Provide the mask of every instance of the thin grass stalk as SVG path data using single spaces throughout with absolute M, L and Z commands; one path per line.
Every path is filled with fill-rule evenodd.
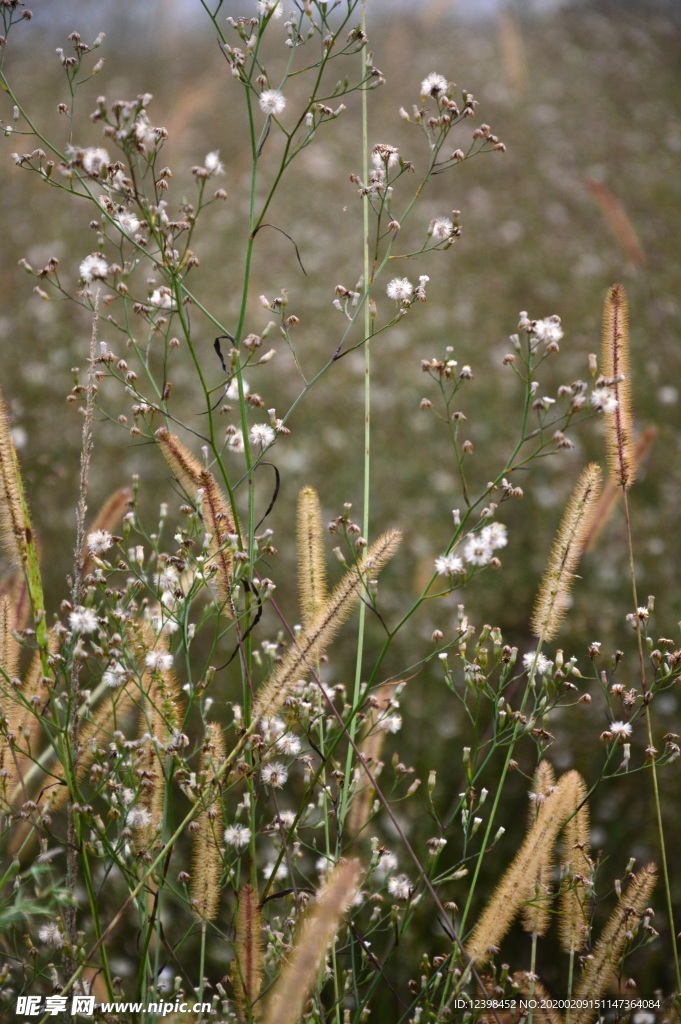
M 370 302 L 371 287 L 373 282 L 371 276 L 369 238 L 370 210 L 369 195 L 365 192 L 362 197 L 363 223 L 363 322 L 364 344 L 364 449 L 363 472 L 363 510 L 362 529 L 365 540 L 369 537 L 370 515 L 371 440 L 371 340 L 372 324 Z M 365 604 L 361 602 L 359 615 L 353 695 L 353 708 L 357 708 L 360 702 L 366 611 Z M 363 180 L 368 182 L 369 166 L 368 114 L 367 88 L 361 90 L 362 130 L 362 158 Z M 347 752 L 339 815 L 339 821 L 342 830 L 346 815 L 352 772 L 353 751 L 350 745 Z M 366 38 L 366 0 L 362 0 L 361 29 Z M 356 715 L 350 721 L 350 739 L 354 742 L 356 734 Z M 365 49 L 361 48 L 360 54 L 365 68 Z
M 76 539 L 71 596 L 72 607 L 77 608 L 81 605 L 82 582 L 82 567 L 84 562 L 86 546 L 86 532 L 85 528 L 90 465 L 94 443 L 92 430 L 96 392 L 95 366 L 98 326 L 99 288 L 95 295 L 90 342 L 85 410 L 82 431 L 79 489 L 76 511 Z M 71 799 L 67 805 L 66 846 L 66 887 L 72 897 L 65 910 L 66 931 L 71 945 L 75 948 L 77 937 L 77 904 L 76 893 L 82 825 L 77 822 Z M 78 779 L 80 757 L 78 699 L 80 687 L 79 677 L 81 661 L 74 651 L 70 668 L 67 677 L 67 728 L 68 762 Z

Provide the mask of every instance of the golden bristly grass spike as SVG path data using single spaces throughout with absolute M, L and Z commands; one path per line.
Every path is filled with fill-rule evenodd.
M 292 643 L 280 663 L 259 691 L 253 706 L 253 718 L 273 717 L 280 710 L 292 687 L 301 677 L 309 673 L 349 616 L 359 597 L 367 579 L 374 579 L 395 553 L 401 540 L 401 533 L 396 530 L 389 530 L 378 538 L 367 551 L 364 560 L 347 572 L 326 600 L 313 620 Z
M 575 1005 L 579 1007 L 579 1001 L 584 999 L 585 1007 L 577 1010 L 572 1018 L 572 1024 L 592 1024 L 598 1015 L 598 1010 L 590 1006 L 606 990 L 613 979 L 618 968 L 618 964 L 632 931 L 647 908 L 657 877 L 656 864 L 650 863 L 635 874 L 619 899 L 618 904 L 605 926 L 587 961 L 578 985 L 573 994 Z
M 535 635 L 544 641 L 553 639 L 557 634 L 567 609 L 569 593 L 590 527 L 591 519 L 599 497 L 602 473 L 597 463 L 591 463 L 582 473 L 569 501 L 553 545 L 536 601 L 532 619 L 532 629 Z
M 535 822 L 494 892 L 466 944 L 466 952 L 475 965 L 486 963 L 494 953 L 510 928 L 520 908 L 528 898 L 528 878 L 532 880 L 536 877 L 538 866 L 544 858 L 547 847 L 552 847 L 563 824 L 576 805 L 579 775 L 572 771 L 561 776 L 553 791 L 541 805 Z
M 217 917 L 220 900 L 220 878 L 222 862 L 220 850 L 223 828 L 223 818 L 222 809 L 213 787 L 214 780 L 225 760 L 225 747 L 224 738 L 218 723 L 209 723 L 203 754 L 202 763 L 208 794 L 205 807 L 196 817 L 196 831 L 193 836 L 193 850 L 190 893 L 192 910 L 201 921 L 212 921 Z
M 632 396 L 629 351 L 628 307 L 625 290 L 622 285 L 616 284 L 608 292 L 604 305 L 602 336 L 602 370 L 607 386 L 611 387 L 618 404 L 613 412 L 605 414 L 608 462 L 613 482 L 619 487 L 628 487 L 633 484 L 635 476 L 635 463 L 632 434 L 632 419 L 631 412 Z
M 344 913 L 355 895 L 362 875 L 362 868 L 358 860 L 349 860 L 339 865 L 333 872 L 313 907 L 308 913 L 296 938 L 292 952 L 272 990 L 266 1009 L 265 1024 L 297 1024 L 303 1013 L 306 1002 L 316 980 L 319 967 L 326 954 L 328 946 L 340 928 Z
M 551 881 L 553 862 L 553 845 L 547 845 L 538 855 L 536 865 L 528 880 L 526 901 L 522 908 L 522 921 L 524 930 L 528 933 L 543 936 L 549 928 L 551 918 L 549 901 L 551 894 Z M 528 830 L 532 828 L 544 802 L 555 787 L 555 775 L 552 767 L 548 761 L 542 760 L 538 766 L 534 776 L 533 787 L 534 800 L 530 805 Z
M 577 795 L 578 810 L 567 822 L 562 836 L 561 865 L 564 877 L 559 907 L 560 931 L 560 939 L 563 950 L 569 953 L 578 952 L 584 947 L 587 935 L 590 908 L 588 896 L 592 869 L 589 846 L 590 834 L 590 825 L 586 784 L 580 776 Z
M 231 973 L 238 1016 L 240 1021 L 258 1020 L 261 1015 L 261 1004 L 258 1000 L 263 981 L 263 945 L 261 911 L 257 892 L 250 884 L 246 884 L 239 893 L 234 954 Z
M 314 488 L 307 486 L 301 490 L 298 499 L 297 520 L 298 574 L 301 612 L 303 625 L 309 626 L 327 598 L 326 569 L 324 546 L 324 536 L 319 498 Z

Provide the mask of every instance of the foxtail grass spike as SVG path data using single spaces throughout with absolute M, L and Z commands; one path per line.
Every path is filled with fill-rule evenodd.
M 325 956 L 328 946 L 340 927 L 343 915 L 357 890 L 362 872 L 360 862 L 351 859 L 337 867 L 331 876 L 313 908 L 307 915 L 294 944 L 294 948 L 273 989 L 267 1005 L 264 1024 L 297 1024 L 301 1017 L 308 997 L 314 985 L 320 964 Z
M 0 539 L 13 565 L 24 570 L 34 617 L 38 645 L 43 654 L 43 669 L 47 675 L 47 630 L 42 582 L 37 551 L 27 502 L 25 496 L 15 449 L 11 435 L 4 401 L 0 392 Z
M 616 284 L 608 291 L 604 306 L 602 341 L 602 371 L 618 403 L 614 411 L 606 414 L 606 428 L 608 463 L 613 481 L 618 487 L 628 487 L 633 484 L 635 476 L 635 462 L 632 436 L 631 397 L 632 393 L 630 375 L 628 315 L 628 305 L 625 291 L 622 285 Z
M 568 606 L 568 596 L 589 530 L 593 512 L 598 500 L 602 475 L 599 465 L 592 463 L 583 471 L 569 501 L 551 551 L 543 579 L 537 597 L 532 620 L 532 628 L 535 635 L 544 641 L 553 639 L 557 634 Z
M 227 603 L 226 610 L 231 613 L 228 601 L 231 590 L 231 581 L 233 569 L 233 559 L 230 536 L 237 532 L 235 522 L 229 504 L 225 499 L 212 473 L 204 467 L 178 438 L 163 427 L 158 429 L 155 435 L 166 461 L 185 491 L 195 499 L 201 499 L 201 509 L 207 530 L 211 538 L 209 551 L 211 563 L 215 566 L 216 580 L 219 593 Z
M 583 948 L 586 942 L 590 907 L 588 897 L 592 867 L 589 849 L 590 827 L 588 806 L 586 802 L 587 790 L 585 781 L 580 777 L 577 793 L 577 798 L 579 809 L 567 822 L 562 836 L 561 865 L 563 876 L 562 892 L 559 907 L 560 931 L 560 939 L 563 950 L 569 953 L 577 952 Z
M 207 805 L 196 818 L 196 831 L 193 836 L 193 850 L 191 878 L 191 898 L 193 911 L 200 920 L 211 921 L 216 918 L 219 910 L 221 861 L 220 847 L 223 829 L 223 816 L 219 801 L 213 799 L 212 784 L 225 758 L 225 746 L 223 736 L 218 723 L 210 723 L 204 747 L 202 767 L 209 793 Z
M 551 881 L 553 862 L 553 844 L 548 844 L 538 854 L 536 865 L 528 879 L 527 900 L 522 907 L 522 921 L 524 930 L 528 933 L 543 936 L 548 929 L 551 918 L 550 911 Z M 536 769 L 533 785 L 533 800 L 530 806 L 528 829 L 532 828 L 544 802 L 555 787 L 555 774 L 549 762 L 542 760 Z
M 511 926 L 521 906 L 528 898 L 528 880 L 536 877 L 537 868 L 545 854 L 546 848 L 552 846 L 562 825 L 576 805 L 577 786 L 579 777 L 577 772 L 572 771 L 561 776 L 554 790 L 541 805 L 537 818 L 478 921 L 466 945 L 466 953 L 476 965 L 486 962 L 495 952 Z
M 35 756 L 41 741 L 42 732 L 40 715 L 41 709 L 48 699 L 48 694 L 44 687 L 41 652 L 35 652 L 21 685 L 13 692 L 11 702 L 6 709 L 6 725 L 8 742 L 11 736 L 12 751 L 7 748 L 0 752 L 0 769 L 8 770 L 7 783 L 7 790 L 12 803 L 20 802 L 26 799 L 22 784 L 25 775 L 32 769 Z M 56 632 L 51 629 L 48 634 L 48 653 L 54 655 L 58 652 L 59 642 Z
M 263 946 L 261 912 L 257 891 L 248 883 L 239 892 L 234 957 L 232 965 L 232 979 L 238 1016 L 240 1021 L 258 1020 L 261 1015 L 261 1004 L 258 1000 L 263 981 Z
M 202 492 L 202 511 L 207 530 L 211 537 L 209 551 L 211 563 L 215 566 L 216 580 L 219 593 L 225 601 L 230 597 L 233 569 L 232 538 L 236 532 L 235 524 L 230 509 L 219 488 L 212 473 L 205 469 L 199 474 L 197 483 Z
M 555 1007 L 556 1000 L 552 998 L 549 992 L 539 980 L 523 972 L 516 972 L 513 976 L 514 988 L 521 992 L 524 997 L 536 1000 L 536 1004 L 533 1010 L 533 1021 L 537 1024 L 563 1024 L 563 1020 L 559 1012 Z
M 608 987 L 618 968 L 618 964 L 633 930 L 647 907 L 657 879 L 657 867 L 651 862 L 634 875 L 605 926 L 587 961 L 578 985 L 573 994 L 575 1005 L 579 1006 L 579 1001 L 584 999 L 586 1006 L 575 1013 L 572 1019 L 573 1024 L 589 1024 L 597 1018 L 598 1010 L 592 1004 Z
M 13 633 L 16 616 L 16 609 L 10 595 L 5 593 L 0 599 L 0 710 L 6 707 L 5 695 L 8 690 L 8 682 L 16 676 L 19 660 L 20 646 Z
M 197 483 L 199 477 L 204 468 L 198 460 L 176 435 L 171 434 L 165 427 L 161 427 L 156 432 L 155 436 L 162 452 L 169 466 L 184 489 L 188 494 L 195 495 Z
M 314 619 L 291 644 L 281 662 L 259 691 L 253 707 L 253 719 L 274 716 L 281 708 L 293 685 L 313 668 L 350 614 L 361 593 L 367 579 L 373 580 L 394 554 L 401 540 L 401 532 L 391 529 L 380 536 L 368 550 L 362 563 L 348 571 L 326 600 Z
M 326 579 L 326 570 L 320 502 L 317 492 L 310 486 L 306 486 L 300 492 L 298 500 L 297 521 L 298 561 L 298 574 L 301 612 L 303 625 L 306 627 L 310 625 L 326 599 L 327 594 Z

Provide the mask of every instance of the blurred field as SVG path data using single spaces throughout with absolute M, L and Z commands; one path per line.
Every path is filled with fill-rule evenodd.
M 501 362 L 521 309 L 536 317 L 560 314 L 566 331 L 559 360 L 547 368 L 544 394 L 588 373 L 588 354 L 599 350 L 601 305 L 606 288 L 617 280 L 626 285 L 630 303 L 637 428 L 657 427 L 657 437 L 631 496 L 640 596 L 656 595 L 653 635 L 678 639 L 681 608 L 680 458 L 681 284 L 679 266 L 681 191 L 681 13 L 673 4 L 584 2 L 541 16 L 515 4 L 476 21 L 457 4 L 410 5 L 395 16 L 388 0 L 369 1 L 370 43 L 388 84 L 371 95 L 371 142 L 390 142 L 422 168 L 425 144 L 397 111 L 418 101 L 419 81 L 434 69 L 474 92 L 479 115 L 506 142 L 507 154 L 481 157 L 434 181 L 419 215 L 419 230 L 433 217 L 461 209 L 463 236 L 452 249 L 407 268 L 410 278 L 430 274 L 429 300 L 375 345 L 373 516 L 376 532 L 390 524 L 406 531 L 404 551 L 386 576 L 384 605 L 392 614 L 405 607 L 450 535 L 451 510 L 462 502 L 444 438 L 433 418 L 418 411 L 420 398 L 430 393 L 419 363 L 451 346 L 476 375 L 461 399 L 475 450 L 469 469 L 474 492 L 492 477 L 513 443 L 520 410 L 518 384 Z M 90 322 L 72 304 L 33 297 L 33 281 L 16 265 L 21 256 L 38 266 L 57 255 L 63 277 L 75 288 L 79 262 L 97 246 L 88 225 L 91 213 L 14 167 L 8 154 L 21 143 L 7 139 L 0 166 L 3 241 L 0 268 L 2 378 L 45 558 L 50 608 L 57 611 L 72 560 L 81 418 L 65 402 L 75 366 L 85 366 Z M 230 201 L 208 214 L 194 245 L 202 263 L 197 290 L 203 302 L 228 324 L 236 318 L 249 168 L 240 106 L 223 58 L 191 3 L 167 13 L 150 3 L 148 16 L 102 3 L 88 7 L 89 32 L 107 31 L 105 70 L 82 93 L 80 145 L 99 144 L 99 132 L 86 118 L 98 94 L 125 99 L 147 90 L 155 95 L 149 114 L 170 132 L 166 161 L 174 170 L 171 203 L 191 189 L 188 168 L 219 147 Z M 290 311 L 301 317 L 296 339 L 306 368 L 319 367 L 338 342 L 343 321 L 331 307 L 337 282 L 353 288 L 361 272 L 360 206 L 348 174 L 360 169 L 360 138 L 353 109 L 301 161 L 273 208 L 270 219 L 294 237 L 309 276 L 304 277 L 285 238 L 270 231 L 257 256 L 251 294 L 253 323 L 262 323 L 257 296 L 288 288 Z M 362 359 L 351 355 L 314 389 L 291 420 L 292 436 L 275 450 L 283 488 L 270 520 L 281 556 L 270 572 L 293 619 L 296 605 L 291 541 L 293 502 L 307 481 L 319 488 L 329 520 L 347 500 L 361 509 Z M 534 593 L 566 497 L 586 460 L 603 458 L 598 422 L 580 428 L 575 449 L 532 469 L 524 485 L 525 499 L 504 512 L 510 538 L 501 573 L 488 574 L 463 597 L 473 622 L 500 625 L 508 642 L 532 650 L 528 621 Z M 626 553 L 620 509 L 583 565 L 573 607 L 559 644 L 587 667 L 586 646 L 597 638 L 607 654 L 625 648 L 624 676 L 635 671 L 634 646 L 623 616 L 629 611 Z M 405 693 L 402 706 L 412 725 L 396 741 L 401 759 L 422 774 L 437 765 L 444 790 L 460 791 L 461 724 L 440 679 L 422 671 Z M 39 9 L 8 69 L 18 93 L 49 136 L 62 130 L 55 108 L 65 89 L 54 50 L 81 19 L 81 4 L 63 3 L 58 25 Z M 607 784 L 594 800 L 595 843 L 647 860 L 656 855 L 647 775 Z M 158 453 L 133 443 L 124 431 L 102 422 L 96 441 L 91 507 L 139 472 L 147 510 L 168 496 Z M 574 766 L 595 777 L 602 758 L 597 736 L 607 723 L 597 698 L 562 727 L 550 755 L 561 769 Z M 277 361 L 250 382 L 281 415 L 295 398 L 300 384 L 282 341 Z M 410 639 L 398 642 L 386 675 L 423 649 L 434 627 L 453 619 L 454 599 L 417 616 Z M 661 772 L 671 851 L 679 851 L 681 831 L 671 812 L 681 798 L 677 762 Z M 177 407 L 187 416 L 201 409 L 188 368 L 173 373 Z M 650 990 L 670 982 L 662 942 L 639 974 Z M 661 697 L 656 708 L 660 732 L 681 727 L 678 693 Z M 208 323 L 201 342 L 209 378 L 222 379 Z M 428 838 L 415 807 L 404 812 L 418 839 Z M 340 679 L 349 669 L 340 643 L 333 663 Z M 120 394 L 103 388 L 103 402 L 118 414 Z M 118 354 L 121 339 L 103 324 L 101 335 Z M 603 868 L 607 879 L 622 871 L 627 857 Z M 514 798 L 523 799 L 527 780 L 517 777 Z M 274 80 L 281 55 L 273 51 L 268 69 Z M 640 762 L 645 740 L 642 732 L 633 738 Z M 271 483 L 262 478 L 263 507 Z

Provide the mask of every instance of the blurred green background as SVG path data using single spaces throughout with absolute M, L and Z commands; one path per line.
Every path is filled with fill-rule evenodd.
M 369 0 L 369 44 L 388 83 L 370 96 L 370 141 L 393 143 L 422 170 L 426 156 L 424 141 L 397 113 L 418 101 L 420 81 L 435 70 L 473 92 L 480 103 L 474 123 L 488 122 L 508 152 L 475 159 L 430 183 L 417 218 L 421 234 L 431 218 L 461 210 L 462 237 L 451 250 L 399 268 L 398 273 L 430 275 L 428 301 L 373 345 L 374 403 L 373 534 L 390 525 L 405 530 L 403 550 L 385 577 L 381 604 L 393 617 L 412 601 L 450 537 L 451 510 L 463 502 L 444 432 L 432 416 L 418 411 L 421 397 L 436 398 L 419 360 L 442 355 L 447 344 L 475 374 L 460 396 L 475 454 L 468 464 L 474 494 L 495 474 L 515 441 L 522 397 L 514 376 L 501 364 L 521 309 L 537 318 L 559 313 L 566 332 L 559 357 L 545 367 L 542 395 L 588 373 L 588 353 L 599 351 L 602 297 L 616 280 L 625 284 L 630 302 L 634 405 L 637 430 L 654 426 L 658 433 L 631 494 L 639 596 L 657 596 L 651 635 L 678 639 L 681 476 L 679 448 L 681 155 L 681 13 L 676 3 L 582 1 L 560 5 L 447 3 L 416 4 Z M 249 164 L 239 92 L 197 3 L 36 4 L 33 23 L 16 31 L 6 68 L 16 92 L 50 138 L 64 139 L 56 102 L 69 99 L 55 49 L 74 28 L 88 41 L 104 29 L 104 70 L 79 96 L 80 145 L 99 145 L 101 132 L 87 120 L 97 94 L 112 100 L 151 91 L 150 119 L 170 131 L 163 159 L 174 171 L 170 203 L 194 194 L 189 167 L 219 148 L 229 199 L 208 211 L 194 244 L 202 264 L 193 285 L 204 302 L 228 326 L 236 322 L 246 226 Z M 22 256 L 38 267 L 56 255 L 64 281 L 76 288 L 79 261 L 96 248 L 90 210 L 15 167 L 8 154 L 21 142 L 5 139 L 0 172 L 3 237 L 0 271 L 1 376 L 43 551 L 49 607 L 56 612 L 72 562 L 81 420 L 65 398 L 73 383 L 71 367 L 86 365 L 89 319 L 71 303 L 40 300 L 17 262 Z M 289 310 L 302 318 L 295 337 L 306 368 L 318 368 L 338 344 L 343 318 L 331 308 L 336 283 L 354 287 L 361 273 L 361 210 L 348 174 L 361 168 L 357 103 L 296 164 L 268 218 L 294 237 L 309 276 L 303 277 L 286 239 L 270 231 L 255 260 L 249 330 L 265 325 L 256 297 L 288 288 Z M 283 608 L 296 619 L 292 513 L 299 488 L 308 481 L 319 489 L 328 520 L 349 500 L 360 519 L 363 412 L 363 357 L 344 358 L 295 411 L 291 436 L 273 450 L 283 488 L 270 520 L 281 556 L 271 569 Z M 587 459 L 603 459 L 600 423 L 592 420 L 573 435 L 577 447 L 533 468 L 522 483 L 526 497 L 505 507 L 502 517 L 510 529 L 501 572 L 484 574 L 461 597 L 474 624 L 498 624 L 508 642 L 532 650 L 528 624 L 534 593 L 566 498 Z M 636 646 L 624 618 L 630 607 L 624 520 L 619 507 L 580 571 L 573 607 L 557 644 L 588 670 L 587 644 L 601 640 L 605 657 L 622 647 L 621 682 L 636 684 Z M 460 715 L 434 668 L 409 683 L 401 706 L 408 727 L 389 743 L 423 777 L 438 767 L 443 810 L 463 787 L 461 746 L 467 742 Z M 594 844 L 614 859 L 602 869 L 607 880 L 621 875 L 628 856 L 658 860 L 648 774 L 603 784 L 592 801 Z M 138 445 L 122 430 L 104 422 L 97 431 L 90 508 L 139 472 L 144 506 L 153 517 L 157 501 L 168 498 L 165 468 L 153 448 Z M 592 685 L 595 701 L 550 724 L 557 738 L 549 754 L 557 768 L 579 767 L 591 782 L 603 761 L 598 735 L 608 725 L 603 703 Z M 385 665 L 386 676 L 423 656 L 436 625 L 452 635 L 457 597 L 422 610 Z M 277 358 L 248 381 L 281 416 L 296 396 L 300 383 L 282 340 Z M 662 912 L 655 921 L 664 938 L 639 963 L 640 992 L 671 986 L 668 938 Z M 681 845 L 677 812 L 681 796 L 677 762 L 660 772 L 672 865 Z M 189 417 L 202 407 L 189 367 L 179 362 L 172 375 L 176 408 Z M 655 704 L 656 738 L 680 725 L 678 692 L 670 691 Z M 333 656 L 334 677 L 350 683 L 353 662 L 353 638 L 345 637 Z M 508 825 L 525 799 L 526 779 L 513 778 L 500 822 Z M 433 830 L 414 801 L 403 811 L 418 846 Z M 209 379 L 221 380 L 209 324 L 198 329 Z M 124 410 L 120 393 L 105 384 L 102 400 L 114 414 Z M 632 762 L 641 763 L 646 742 L 642 725 L 634 734 Z M 121 355 L 121 338 L 103 323 L 99 336 Z M 252 13 L 246 1 L 224 5 L 224 16 Z M 273 47 L 269 69 L 273 82 L 283 56 Z M 550 957 L 539 969 L 551 986 L 555 977 Z M 681 917 L 681 881 L 676 873 L 675 898 Z M 4 97 L 2 119 L 12 114 Z

